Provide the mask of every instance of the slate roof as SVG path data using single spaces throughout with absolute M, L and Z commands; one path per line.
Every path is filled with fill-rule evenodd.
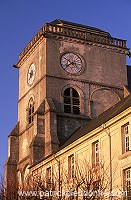
M 131 95 L 127 96 L 127 97 L 123 99 L 119 102 L 100 115 L 98 117 L 91 120 L 81 127 L 69 137 L 67 141 L 59 148 L 62 149 L 67 146 L 74 142 L 78 139 L 92 131 L 98 127 L 105 123 L 119 114 L 131 106 Z
M 113 106 L 106 111 L 104 112 L 96 118 L 89 121 L 84 125 L 75 131 L 67 140 L 58 150 L 50 155 L 49 155 L 43 159 L 40 160 L 37 164 L 45 160 L 51 156 L 55 153 L 61 150 L 67 146 L 74 142 L 78 139 L 92 131 L 98 127 L 105 123 L 119 114 L 131 106 L 131 94 Z M 30 167 L 30 168 L 36 165 L 36 163 Z
M 72 27 L 76 28 L 75 27 L 83 29 L 87 29 L 86 30 L 94 33 L 103 35 L 109 37 L 111 37 L 110 33 L 107 32 L 97 28 L 89 26 L 84 25 L 71 22 L 65 21 L 66 20 L 57 19 L 51 22 L 50 23 L 50 24 L 57 25 L 64 25 L 70 27 L 68 26 Z

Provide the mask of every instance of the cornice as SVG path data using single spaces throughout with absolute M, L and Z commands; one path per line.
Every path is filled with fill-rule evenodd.
M 116 40 L 118 40 L 118 44 L 119 42 L 119 40 L 125 42 L 125 45 L 116 45 L 110 42 L 109 43 L 105 43 L 99 40 L 94 40 L 86 39 L 88 40 L 75 38 L 74 37 L 64 36 L 59 35 L 55 34 L 46 33 L 45 36 L 47 38 L 53 38 L 57 40 L 62 40 L 75 43 L 90 45 L 99 47 L 114 51 L 120 53 L 125 54 L 129 56 L 130 56 L 130 53 L 129 48 L 126 47 L 126 40 L 117 39 Z M 115 41 L 115 39 L 116 38 L 108 37 L 110 41 L 112 38 L 112 40 L 114 39 Z M 115 43 L 117 42 L 113 42 Z
M 27 48 L 25 47 L 24 51 L 28 53 L 24 54 L 26 55 L 22 57 L 15 66 L 15 67 L 20 68 L 23 64 L 30 56 L 42 42 L 44 38 L 42 35 L 38 40 L 38 41 L 35 42 L 32 46 L 30 45 L 28 46 L 27 44 Z
M 84 84 L 88 84 L 97 86 L 102 87 L 106 87 L 112 89 L 123 91 L 123 88 L 113 85 L 106 84 L 93 81 L 92 81 L 81 79 L 76 78 L 72 77 L 66 78 L 68 77 L 62 77 L 56 76 L 46 75 L 47 78 L 52 78 L 64 80 L 70 80 L 71 82 L 71 80 L 79 82 L 82 82 Z
M 26 93 L 22 96 L 21 97 L 18 101 L 18 104 L 29 92 L 30 91 L 35 87 L 36 87 L 36 86 L 42 79 L 47 78 L 51 78 L 65 80 L 65 81 L 68 80 L 72 80 L 78 82 L 82 82 L 80 83 L 92 85 L 99 87 L 103 87 L 106 88 L 106 87 L 111 89 L 115 91 L 117 91 L 115 90 L 123 92 L 124 89 L 120 87 L 112 85 L 99 83 L 99 82 L 90 81 L 82 79 L 73 78 L 69 77 L 70 78 L 65 77 L 61 77 L 48 75 L 45 75 L 42 77 L 30 88 L 29 89 Z
M 73 42 L 90 45 L 97 46 L 119 52 L 130 56 L 130 52 L 126 45 L 126 40 L 124 40 L 116 38 L 109 36 L 102 35 L 90 32 L 85 29 L 84 30 L 79 28 L 67 27 L 65 26 L 55 25 L 47 23 L 47 24 L 44 25 L 22 51 L 19 56 L 20 57 L 20 61 L 18 62 L 16 66 L 19 68 L 22 64 L 30 55 L 36 48 L 38 44 L 42 41 L 43 38 L 52 38 L 60 40 L 65 40 L 69 42 Z

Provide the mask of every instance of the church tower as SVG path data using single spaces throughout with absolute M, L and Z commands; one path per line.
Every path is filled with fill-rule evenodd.
M 19 69 L 19 88 L 18 111 L 18 123 L 9 136 L 9 157 L 5 167 L 7 175 L 11 172 L 19 174 L 19 175 L 23 181 L 29 167 L 37 163 L 42 159 L 48 156 L 59 149 L 60 145 L 63 144 L 70 135 L 89 120 L 96 117 L 123 98 L 123 86 L 127 84 L 126 57 L 129 53 L 129 50 L 126 46 L 126 41 L 124 40 L 113 38 L 109 33 L 99 29 L 60 20 L 56 20 L 50 23 L 46 23 L 38 32 L 20 54 L 20 61 L 14 66 Z

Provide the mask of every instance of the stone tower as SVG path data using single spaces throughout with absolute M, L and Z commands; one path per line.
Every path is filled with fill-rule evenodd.
M 129 53 L 129 50 L 126 46 L 126 41 L 124 40 L 113 38 L 109 33 L 99 29 L 60 20 L 56 20 L 50 23 L 46 23 L 32 39 L 20 54 L 20 61 L 14 66 L 19 69 L 19 89 L 18 112 L 18 123 L 9 136 L 9 157 L 5 166 L 6 174 L 7 178 L 13 172 L 15 181 L 16 180 L 16 172 L 22 181 L 28 171 L 29 166 L 36 164 L 42 159 L 47 156 L 58 150 L 60 145 L 64 143 L 67 138 L 77 129 L 92 118 L 96 117 L 123 98 L 123 86 L 127 84 L 126 57 Z

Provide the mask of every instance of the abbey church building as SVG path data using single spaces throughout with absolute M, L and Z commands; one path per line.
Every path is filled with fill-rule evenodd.
M 46 23 L 30 41 L 20 54 L 18 63 L 14 66 L 19 72 L 18 118 L 18 122 L 8 137 L 8 158 L 5 167 L 5 175 L 7 192 L 8 194 L 12 184 L 14 185 L 13 189 L 24 183 L 25 177 L 39 166 L 46 168 L 44 164 L 39 164 L 48 161 L 53 155 L 63 151 L 64 153 L 64 148 L 70 149 L 71 144 L 77 144 L 78 139 L 84 137 L 82 135 L 94 130 L 103 124 L 108 122 L 128 108 L 131 110 L 131 102 L 127 72 L 126 56 L 130 56 L 130 52 L 125 40 L 112 37 L 110 33 L 97 28 L 56 19 L 50 23 Z M 109 143 L 101 143 L 100 148 L 105 148 Z M 127 124 L 130 128 L 129 129 L 131 132 L 131 117 Z M 97 133 L 92 143 L 99 140 Z M 127 158 L 130 160 L 127 167 L 131 171 L 129 164 L 131 160 L 131 155 Z M 129 144 L 129 150 L 131 150 L 131 144 Z M 50 163 L 48 168 L 53 166 Z M 76 153 L 74 149 L 72 155 Z M 78 156 L 74 156 L 72 161 Z M 118 137 L 118 142 L 120 137 L 121 133 Z M 120 165 L 120 170 L 123 168 Z M 123 158 L 121 156 L 121 163 Z M 89 155 L 92 150 L 90 150 Z

